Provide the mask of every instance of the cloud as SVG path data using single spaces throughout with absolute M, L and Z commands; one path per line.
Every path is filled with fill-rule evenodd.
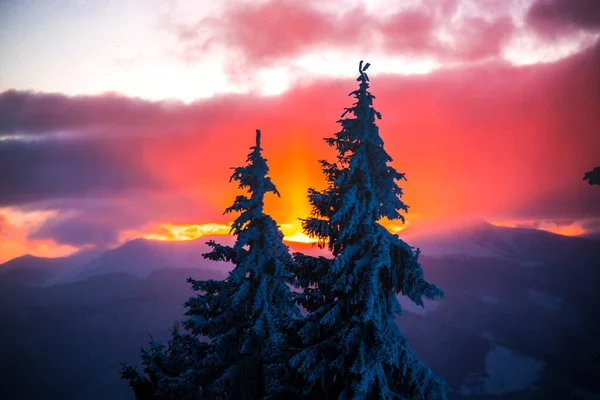
M 600 233 L 600 218 L 587 218 L 579 220 L 570 219 L 566 219 L 545 219 L 529 220 L 525 219 L 509 221 L 493 221 L 492 223 L 497 226 L 512 227 L 543 230 L 557 234 L 569 236 L 579 236 Z
M 174 33 L 185 46 L 182 56 L 192 61 L 203 55 L 208 50 L 215 47 L 233 48 L 241 53 L 247 63 L 254 65 L 265 65 L 282 58 L 290 58 L 303 52 L 325 44 L 334 45 L 344 45 L 344 43 L 356 43 L 361 37 L 369 33 L 369 26 L 376 22 L 373 18 L 364 14 L 364 9 L 356 8 L 340 18 L 319 10 L 310 2 L 300 2 L 288 0 L 276 0 L 264 2 L 250 2 L 231 6 L 221 18 L 205 18 L 194 24 L 188 25 L 181 24 L 175 27 Z
M 596 0 L 537 0 L 531 7 L 528 12 L 526 17 L 528 23 L 539 32 L 546 36 L 554 36 L 581 30 L 591 32 L 600 32 L 600 8 Z
M 78 248 L 70 246 L 61 245 L 50 239 L 34 240 L 27 239 L 27 233 L 38 226 L 50 213 L 37 211 L 26 213 L 21 212 L 11 209 L 0 209 L 0 263 L 3 263 L 13 258 L 26 254 L 44 257 L 51 257 L 64 256 L 75 252 Z
M 128 191 L 117 195 L 92 198 L 57 200 L 51 200 L 36 204 L 36 209 L 57 210 L 28 232 L 28 240 L 51 240 L 59 244 L 78 247 L 91 246 L 98 248 L 107 248 L 118 244 L 122 241 L 124 233 L 131 232 L 144 233 L 165 221 L 189 224 L 199 221 L 223 220 L 219 209 L 202 203 L 196 196 L 191 196 L 187 193 L 174 191 L 166 192 L 136 191 Z M 132 239 L 128 235 L 125 239 Z
M 77 247 L 88 245 L 92 245 L 100 248 L 105 248 L 118 242 L 118 233 L 119 228 L 124 228 L 122 222 L 107 218 L 100 213 L 93 214 L 89 213 L 85 214 L 64 212 L 47 220 L 37 229 L 32 232 L 28 235 L 28 240 L 45 239 L 51 239 L 58 243 L 70 245 Z M 113 218 L 117 216 L 113 214 L 108 214 Z
M 29 141 L 15 140 L 0 140 L 0 206 L 16 205 L 56 198 L 95 196 L 114 193 L 133 188 L 156 188 L 160 186 L 145 166 L 140 141 L 122 139 L 117 142 L 96 138 L 59 139 L 53 138 Z
M 1 214 L 0 215 L 0 237 L 1 237 L 7 234 L 8 226 L 8 218 L 5 216 Z
M 174 100 L 152 102 L 136 98 L 131 98 L 112 93 L 102 95 L 70 96 L 54 94 L 10 90 L 0 93 L 0 139 L 5 136 L 42 135 L 61 133 L 67 135 L 95 134 L 104 136 L 128 134 L 129 135 L 155 133 L 164 135 L 182 131 L 191 126 L 195 127 L 201 122 L 208 127 L 221 116 L 213 114 L 211 104 L 218 107 L 219 103 L 218 98 L 199 109 L 195 107 L 183 107 L 181 102 Z
M 347 8 L 343 12 L 333 11 L 334 7 L 323 9 L 317 1 L 272 0 L 270 1 L 233 4 L 219 17 L 206 17 L 193 24 L 170 24 L 168 27 L 182 46 L 180 57 L 189 63 L 204 60 L 210 52 L 231 54 L 230 72 L 236 75 L 248 76 L 254 67 L 268 67 L 288 62 L 305 54 L 333 50 L 341 52 L 356 51 L 364 53 L 375 51 L 391 55 L 403 55 L 430 58 L 443 62 L 477 61 L 501 55 L 501 48 L 516 28 L 506 8 L 493 19 L 481 17 L 476 13 L 466 14 L 460 11 L 460 2 L 455 0 L 437 1 L 428 0 L 389 12 L 371 12 L 362 4 L 350 6 L 339 3 L 338 9 Z M 476 10 L 482 9 L 486 7 L 474 6 Z
M 592 218 L 588 219 L 584 219 L 581 223 L 582 228 L 587 232 L 591 232 L 600 233 L 600 218 Z
M 589 187 L 582 187 L 579 181 L 577 174 L 574 172 L 570 174 L 570 182 L 567 177 L 563 178 L 563 182 L 555 188 L 551 189 L 549 188 L 535 195 L 528 202 L 521 202 L 511 207 L 507 207 L 506 211 L 511 213 L 514 217 L 549 219 L 557 215 L 564 218 L 581 219 L 596 217 L 600 217 L 600 212 L 597 205 L 600 204 L 600 191 Z
M 317 159 L 333 159 L 334 153 L 321 139 L 338 131 L 335 121 L 352 100 L 346 95 L 355 88 L 355 80 L 321 78 L 293 87 L 281 96 L 225 95 L 188 104 L 149 102 L 112 96 L 72 97 L 16 92 L 9 95 L 21 99 L 12 109 L 17 116 L 9 123 L 11 132 L 27 132 L 27 139 L 0 140 L 0 200 L 21 208 L 53 210 L 57 213 L 30 232 L 30 239 L 49 239 L 72 245 L 115 242 L 127 230 L 143 230 L 149 224 L 171 223 L 176 224 L 228 223 L 231 216 L 220 215 L 237 193 L 235 185 L 228 183 L 230 167 L 243 164 L 256 128 L 263 130 L 263 145 L 273 179 L 283 197 L 267 199 L 267 210 L 281 224 L 291 224 L 310 213 L 305 193 L 308 187 L 322 188 L 324 183 Z M 600 191 L 581 180 L 582 174 L 598 163 L 597 137 L 600 130 L 600 92 L 589 88 L 600 87 L 600 45 L 570 58 L 551 64 L 516 67 L 496 62 L 421 75 L 405 76 L 378 74 L 376 63 L 369 69 L 376 108 L 383 114 L 379 129 L 396 168 L 407 175 L 408 181 L 402 183 L 411 214 L 429 218 L 464 218 L 470 216 L 496 216 L 500 219 L 582 219 L 600 217 Z M 47 134 L 62 127 L 73 129 L 75 134 L 62 137 Z M 101 118 L 105 110 L 117 110 L 118 117 Z M 6 108 L 0 107 L 0 115 L 10 114 Z M 97 111 L 90 104 L 101 105 Z

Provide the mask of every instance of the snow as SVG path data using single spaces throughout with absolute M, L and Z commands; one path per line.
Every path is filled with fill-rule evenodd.
M 542 375 L 546 364 L 542 361 L 502 346 L 496 345 L 487 354 L 485 360 L 485 372 L 487 376 L 484 382 L 484 389 L 486 393 L 498 396 L 502 396 L 516 391 L 527 390 L 535 391 L 536 384 Z
M 404 311 L 412 313 L 419 315 L 424 316 L 438 309 L 443 303 L 442 301 L 423 299 L 424 307 L 419 306 L 404 296 L 398 295 L 398 299 L 401 306 Z

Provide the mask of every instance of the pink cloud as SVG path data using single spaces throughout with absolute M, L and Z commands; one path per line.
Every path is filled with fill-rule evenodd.
M 236 58 L 230 64 L 248 66 L 268 66 L 289 60 L 301 55 L 322 50 L 376 50 L 387 53 L 406 54 L 435 58 L 444 61 L 474 61 L 499 55 L 502 45 L 515 29 L 513 23 L 505 11 L 492 20 L 479 17 L 459 17 L 455 24 L 452 19 L 458 11 L 459 1 L 427 1 L 387 15 L 376 15 L 359 6 L 347 10 L 340 15 L 318 9 L 313 2 L 300 2 L 288 0 L 274 0 L 265 2 L 237 5 L 227 10 L 221 18 L 206 18 L 194 24 L 176 26 L 174 33 L 182 44 L 181 57 L 189 62 L 205 57 L 210 50 L 217 52 L 221 49 L 237 51 Z M 453 38 L 451 44 L 438 35 L 441 27 Z

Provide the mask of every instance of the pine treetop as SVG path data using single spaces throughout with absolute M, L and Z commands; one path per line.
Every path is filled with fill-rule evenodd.
M 365 64 L 361 61 L 359 65 L 359 88 L 350 93 L 356 100 L 352 107 L 346 108 L 338 122 L 343 128 L 332 137 L 324 139 L 328 144 L 336 149 L 338 154 L 336 162 L 320 161 L 328 186 L 324 191 L 309 189 L 309 200 L 313 210 L 313 216 L 305 221 L 303 225 L 308 234 L 319 239 L 322 246 L 327 242 L 334 255 L 340 253 L 342 244 L 352 237 L 368 233 L 370 225 L 384 217 L 393 220 L 405 220 L 401 212 L 409 209 L 401 200 L 402 190 L 395 181 L 406 179 L 404 174 L 397 172 L 389 163 L 393 160 L 385 150 L 375 118 L 381 119 L 381 114 L 373 108 L 373 96 L 369 91 L 369 78 L 366 72 L 370 64 Z

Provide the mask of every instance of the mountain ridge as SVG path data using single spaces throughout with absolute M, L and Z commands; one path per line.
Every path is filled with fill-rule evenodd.
M 30 255 L 24 255 L 0 264 L 0 279 L 6 279 L 36 286 L 75 282 L 94 276 L 114 272 L 123 272 L 140 277 L 146 277 L 153 271 L 165 268 L 184 268 L 191 267 L 206 268 L 214 263 L 204 259 L 202 255 L 211 250 L 205 243 L 211 239 L 223 244 L 232 245 L 234 240 L 233 236 L 219 235 L 211 235 L 188 241 L 163 241 L 140 238 L 134 239 L 112 249 L 102 252 L 83 252 L 64 257 L 49 258 Z M 595 239 L 581 236 L 571 237 L 535 229 L 496 226 L 483 220 L 475 220 L 468 224 L 452 228 L 447 231 L 425 235 L 407 235 L 406 239 L 412 247 L 421 248 L 422 256 L 429 257 L 497 257 L 516 262 L 527 267 L 535 267 L 548 257 L 563 257 L 568 249 L 572 249 L 575 256 L 588 247 L 596 245 Z M 311 254 L 328 256 L 328 250 L 305 244 L 292 243 L 286 243 L 292 252 L 299 251 Z M 216 268 L 226 270 L 231 269 L 231 264 L 224 263 Z

